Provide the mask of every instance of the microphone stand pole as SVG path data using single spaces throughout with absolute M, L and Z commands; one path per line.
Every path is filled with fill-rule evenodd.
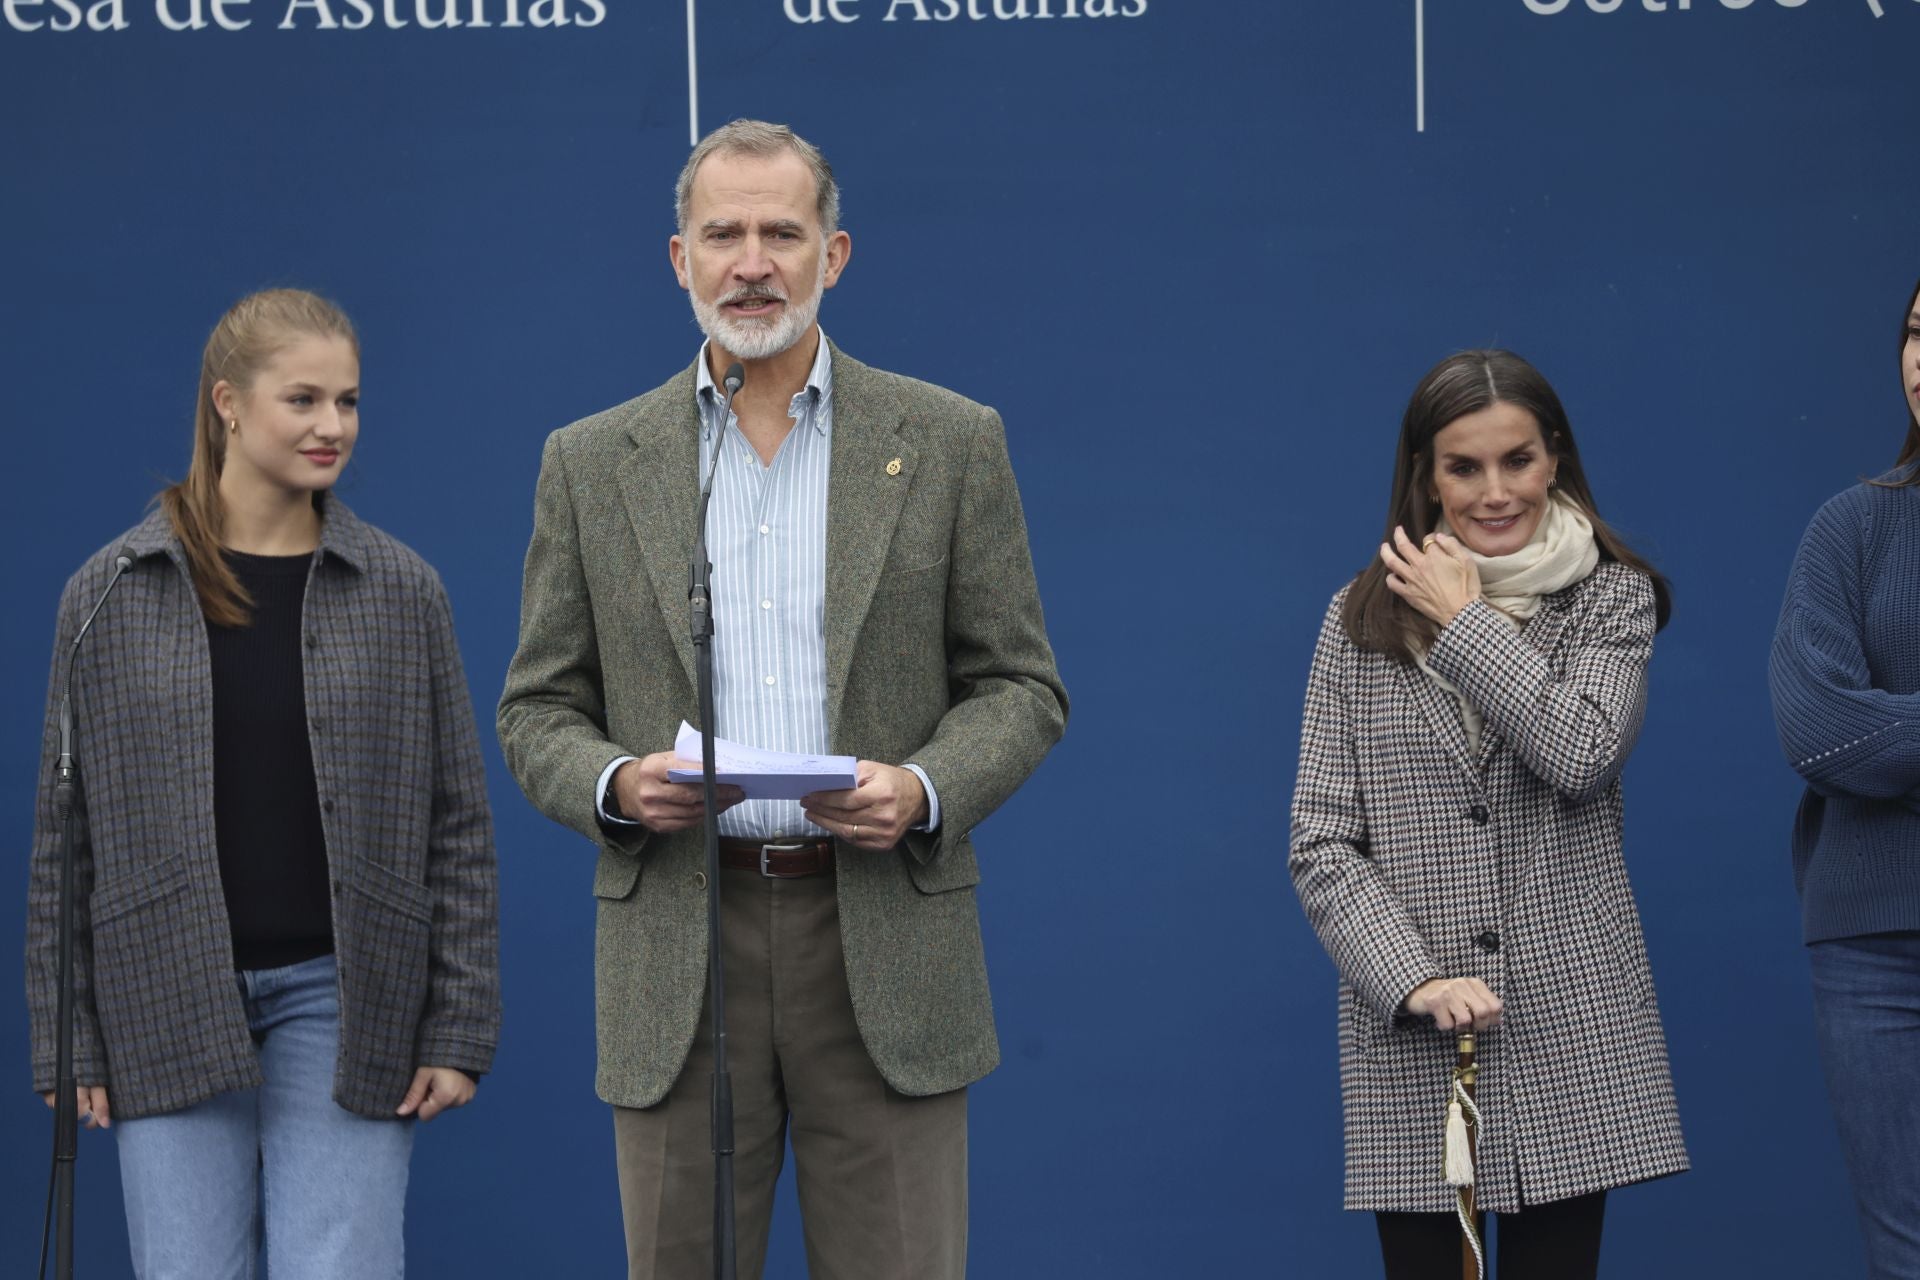
M 59 710 L 59 752 L 55 767 L 54 799 L 62 830 L 58 918 L 56 1030 L 57 1041 L 54 1098 L 54 1154 L 49 1206 L 53 1220 L 55 1280 L 71 1280 L 73 1269 L 75 1177 L 78 1121 L 77 1090 L 73 1049 L 74 1009 L 73 989 L 77 842 L 74 809 L 80 778 L 74 754 L 74 729 L 71 697 L 80 646 L 107 599 L 132 562 L 124 555 L 117 558 L 114 575 L 73 639 Z
M 71 1280 L 73 1273 L 75 1166 L 77 1155 L 78 1109 L 73 1047 L 74 1016 L 73 975 L 75 916 L 76 835 L 73 809 L 78 782 L 78 769 L 72 754 L 71 661 L 67 691 L 63 691 L 60 707 L 62 748 L 55 768 L 54 795 L 62 830 L 59 887 L 56 1036 L 57 1056 L 54 1095 L 54 1159 L 52 1199 L 56 1280 Z
M 708 995 L 712 1029 L 711 1137 L 714 1160 L 714 1208 L 713 1273 L 715 1280 L 736 1280 L 733 1099 L 727 1060 L 724 971 L 719 907 L 721 887 L 718 850 L 713 673 L 711 575 L 707 538 L 707 514 L 711 490 L 731 412 L 731 400 L 744 381 L 742 366 L 736 362 L 727 370 L 719 429 L 714 433 L 713 455 L 700 497 L 689 589 L 691 636 L 694 649 L 701 726 L 709 970 Z

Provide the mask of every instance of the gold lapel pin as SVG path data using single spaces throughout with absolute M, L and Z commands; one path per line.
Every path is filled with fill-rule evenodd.
M 885 468 L 886 473 L 890 476 L 898 476 L 902 469 L 902 460 L 897 457 L 888 462 Z

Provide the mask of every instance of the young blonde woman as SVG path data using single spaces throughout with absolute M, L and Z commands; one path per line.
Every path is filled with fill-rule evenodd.
M 1347 1208 L 1375 1212 L 1388 1280 L 1458 1279 L 1462 1257 L 1452 1189 L 1443 1181 L 1443 1123 L 1458 1030 L 1480 1030 L 1478 1207 L 1497 1216 L 1497 1274 L 1504 1280 L 1590 1280 L 1597 1272 L 1606 1190 L 1687 1168 L 1658 1009 L 1623 855 L 1621 770 L 1641 728 L 1652 639 L 1668 614 L 1667 584 L 1600 520 L 1562 403 L 1539 371 L 1508 351 L 1471 351 L 1441 361 L 1417 386 L 1403 420 L 1385 538 L 1373 563 L 1336 596 L 1323 624 L 1309 679 L 1293 817 L 1290 871 L 1309 919 L 1339 970 Z
M 74 699 L 83 791 L 78 813 L 75 1070 L 84 1122 L 115 1130 L 135 1272 L 143 1280 L 251 1278 L 263 1243 L 272 1280 L 401 1276 L 403 1208 L 414 1122 L 467 1103 L 491 1060 L 498 1027 L 495 861 L 482 761 L 445 593 L 430 567 L 330 495 L 358 440 L 359 347 L 347 317 L 314 294 L 278 289 L 244 298 L 221 319 L 204 349 L 190 471 L 147 518 L 86 561 L 59 603 L 53 702 L 75 630 L 123 555 L 132 563 L 80 649 Z M 50 793 L 39 804 L 30 889 L 28 981 L 35 1088 L 54 1101 L 59 826 Z M 44 749 L 50 769 L 58 735 L 51 710 Z

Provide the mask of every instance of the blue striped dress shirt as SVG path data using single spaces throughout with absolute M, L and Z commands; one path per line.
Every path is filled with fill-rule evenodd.
M 712 464 L 717 440 L 719 456 L 707 520 L 713 579 L 716 735 L 759 748 L 818 755 L 831 753 L 826 711 L 825 590 L 826 523 L 833 420 L 831 355 L 823 333 L 807 383 L 791 400 L 788 412 L 794 424 L 769 465 L 764 465 L 730 413 L 722 422 L 722 395 L 711 377 L 704 343 L 696 364 L 696 393 L 701 419 L 700 475 Z M 807 819 L 797 800 L 746 800 L 720 816 L 722 835 L 758 839 L 827 833 Z M 917 765 L 908 765 L 927 789 L 930 829 L 938 826 L 938 801 L 931 781 Z M 606 786 L 625 757 L 609 766 L 599 782 L 603 816 Z

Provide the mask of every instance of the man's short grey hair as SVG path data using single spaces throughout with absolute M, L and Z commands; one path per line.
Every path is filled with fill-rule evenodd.
M 684 237 L 690 224 L 692 184 L 699 166 L 714 154 L 771 158 L 787 152 L 799 156 L 813 175 L 816 185 L 818 218 L 824 235 L 832 235 L 839 227 L 839 192 L 830 166 L 819 149 L 796 134 L 788 125 L 740 118 L 712 131 L 694 147 L 676 183 L 677 228 Z

